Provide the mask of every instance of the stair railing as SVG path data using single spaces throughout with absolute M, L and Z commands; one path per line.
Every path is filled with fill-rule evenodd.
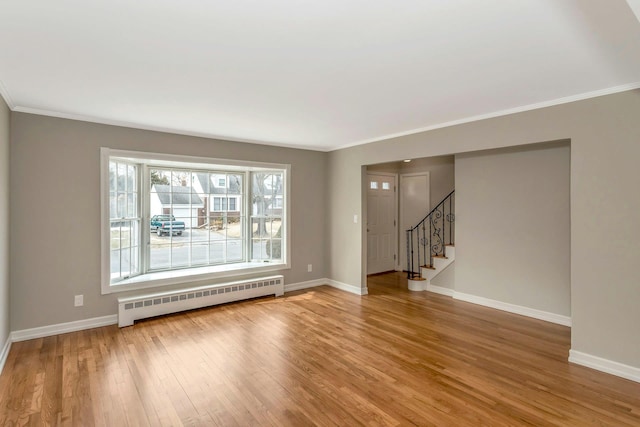
M 445 256 L 445 249 L 447 245 L 453 245 L 455 241 L 455 190 L 453 190 L 416 225 L 406 231 L 407 261 L 407 273 L 409 279 L 421 278 L 421 267 L 433 267 L 433 258 L 439 256 Z

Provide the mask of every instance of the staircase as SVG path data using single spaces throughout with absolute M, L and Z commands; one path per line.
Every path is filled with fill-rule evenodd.
M 408 288 L 412 291 L 423 291 L 433 287 L 431 281 L 450 264 L 455 260 L 455 190 L 450 193 L 415 226 L 406 231 Z

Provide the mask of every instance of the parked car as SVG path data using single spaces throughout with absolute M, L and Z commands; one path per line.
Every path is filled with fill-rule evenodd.
M 177 221 L 173 215 L 155 215 L 151 218 L 150 225 L 151 231 L 155 231 L 159 237 L 165 234 L 181 235 L 185 229 L 185 223 L 182 221 Z

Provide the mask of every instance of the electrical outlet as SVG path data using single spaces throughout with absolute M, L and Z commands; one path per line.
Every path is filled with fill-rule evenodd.
M 76 307 L 83 306 L 83 295 L 75 295 L 74 300 L 74 306 Z
M 308 272 L 312 272 L 312 264 L 308 264 Z

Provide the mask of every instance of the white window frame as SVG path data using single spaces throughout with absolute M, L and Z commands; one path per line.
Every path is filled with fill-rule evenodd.
M 281 164 L 155 153 L 113 149 L 102 146 L 100 155 L 101 240 L 101 293 L 105 294 L 177 284 L 186 284 L 198 281 L 218 278 L 277 271 L 291 268 L 290 215 L 290 207 L 291 165 Z M 279 170 L 283 171 L 285 184 L 283 190 L 284 203 L 282 217 L 282 260 L 264 261 L 251 261 L 251 235 L 250 231 L 251 221 L 250 188 L 248 180 L 246 190 L 239 202 L 244 204 L 243 209 L 247 218 L 246 223 L 246 231 L 247 259 L 243 262 L 210 266 L 187 268 L 148 273 L 144 273 L 116 283 L 111 284 L 110 256 L 109 162 L 113 157 L 142 165 L 152 165 L 156 167 L 170 167 L 191 168 L 203 170 L 237 172 L 268 171 Z M 142 218 L 140 239 L 141 259 L 148 257 L 147 248 L 150 237 L 148 208 L 149 192 L 148 183 L 141 182 L 139 187 L 140 191 L 139 211 Z

